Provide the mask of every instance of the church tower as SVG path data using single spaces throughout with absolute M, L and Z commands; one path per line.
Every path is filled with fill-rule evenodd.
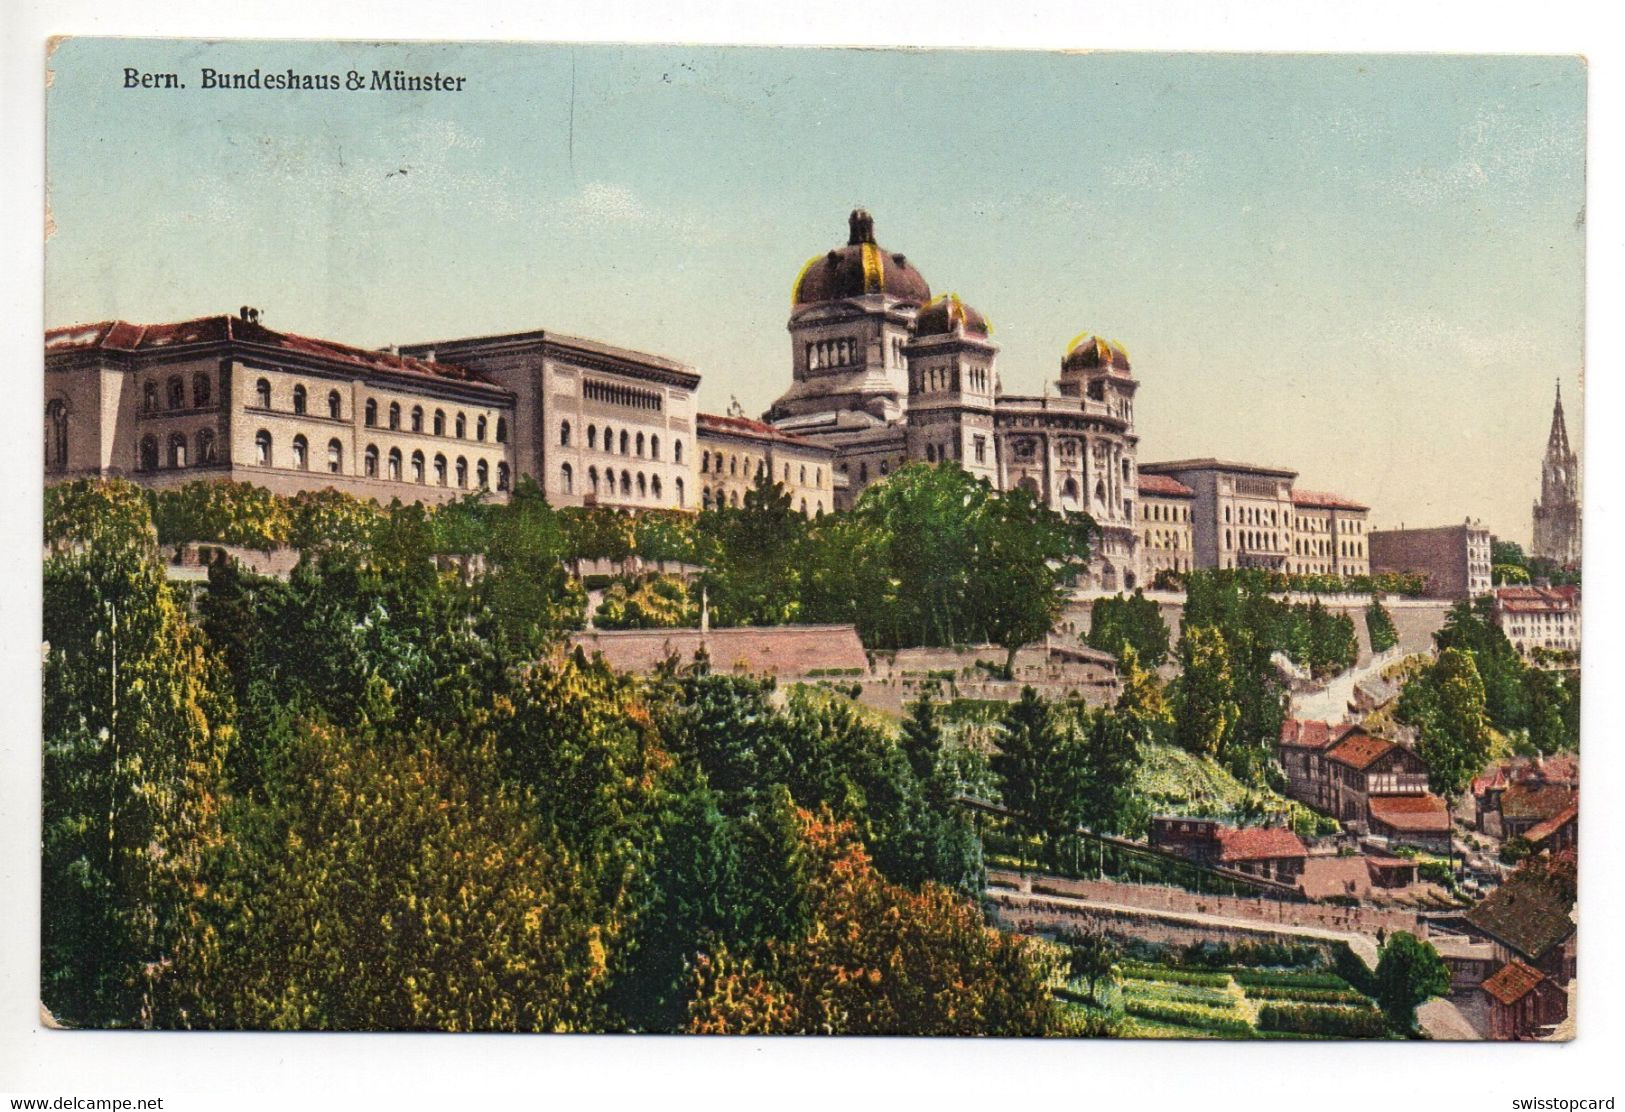
M 1548 443 L 1542 466 L 1542 498 L 1533 506 L 1533 558 L 1550 560 L 1561 566 L 1579 566 L 1581 559 L 1581 522 L 1579 492 L 1578 459 L 1569 444 L 1559 384 Z

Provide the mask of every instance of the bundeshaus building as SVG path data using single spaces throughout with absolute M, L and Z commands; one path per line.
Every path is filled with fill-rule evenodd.
M 365 498 L 440 502 L 482 489 L 502 500 L 522 476 L 534 479 L 555 505 L 684 510 L 739 505 L 756 481 L 772 478 L 809 517 L 852 506 L 866 488 L 909 462 L 954 463 L 999 490 L 1021 489 L 1062 515 L 1088 514 L 1098 527 L 1088 585 L 1111 590 L 1148 586 L 1158 572 L 1245 566 L 1358 574 L 1366 570 L 1364 506 L 1334 496 L 1293 491 L 1293 471 L 1210 460 L 1139 465 L 1135 427 L 1136 379 L 1123 346 L 1087 333 L 1066 345 L 1052 394 L 1008 394 L 1002 389 L 993 327 L 985 315 L 953 294 L 937 295 L 906 255 L 880 247 L 868 212 L 849 215 L 847 242 L 807 261 L 791 285 L 789 386 L 761 419 L 699 412 L 696 369 L 667 357 L 541 329 L 369 349 L 269 328 L 255 308 L 163 325 L 110 321 L 51 329 L 45 335 L 45 478 L 120 476 L 160 489 L 207 477 L 246 481 L 286 494 L 329 487 Z

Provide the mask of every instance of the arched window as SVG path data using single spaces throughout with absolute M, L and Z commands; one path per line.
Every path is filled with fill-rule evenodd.
M 615 449 L 614 433 L 610 427 L 606 425 L 603 430 L 603 450 L 607 453 L 613 453 Z
M 799 510 L 805 516 L 808 512 L 808 505 L 806 499 L 802 498 L 799 504 Z
M 401 481 L 403 476 L 402 465 L 402 454 L 399 448 L 391 448 L 388 457 L 388 478 L 393 481 Z
M 616 477 L 613 468 L 606 468 L 604 474 L 606 493 L 612 496 L 616 493 Z
M 365 415 L 364 419 L 366 427 L 376 427 L 378 418 L 378 408 L 376 399 L 369 399 L 365 403 L 364 413 Z
M 701 470 L 702 474 L 709 473 L 710 467 L 711 455 L 708 450 L 702 453 L 702 463 Z
M 683 462 L 683 444 L 681 440 L 674 440 L 673 449 L 673 454 L 674 462 L 680 464 Z
M 505 443 L 507 439 L 507 425 L 505 417 L 498 417 L 496 425 L 496 441 L 499 443 Z
M 158 409 L 158 391 L 156 383 L 150 381 L 143 384 L 143 397 L 142 406 L 143 412 L 151 413 Z M 267 395 L 269 389 L 268 384 L 265 384 Z
M 331 390 L 328 396 L 328 415 L 332 420 L 339 420 L 342 416 L 342 404 L 340 392 L 336 390 Z
M 807 474 L 805 466 L 803 464 L 799 470 L 799 484 L 804 486 L 807 484 L 807 480 L 806 476 Z
M 597 428 L 593 425 L 589 425 L 587 433 L 587 445 L 589 449 L 596 449 L 597 445 Z
M 183 379 L 179 376 L 173 376 L 167 381 L 168 409 L 180 409 L 185 407 L 185 388 Z
M 756 467 L 755 476 L 758 479 L 763 478 L 766 473 L 766 464 L 765 460 L 759 460 Z M 747 459 L 747 470 L 749 463 Z
M 296 435 L 292 442 L 292 452 L 293 468 L 300 470 L 308 470 L 308 443 L 304 435 Z
M 193 406 L 200 408 L 206 406 L 211 402 L 212 386 L 210 377 L 207 373 L 199 372 L 193 377 Z
M 1095 491 L 1095 499 L 1099 502 L 1104 503 L 1106 495 L 1103 480 L 1097 480 Z
M 421 484 L 426 483 L 425 455 L 420 451 L 414 451 L 411 458 L 411 481 Z
M 202 465 L 217 463 L 216 440 L 214 430 L 207 428 L 199 429 L 196 435 L 196 463 Z
M 822 483 L 822 472 L 820 467 L 815 470 L 815 486 L 821 487 Z
M 422 406 L 414 406 L 411 411 L 410 420 L 410 430 L 415 433 L 422 433 L 424 426 L 424 412 Z
M 563 421 L 560 426 L 560 445 L 563 447 L 569 447 L 571 442 L 571 425 L 569 421 Z
M 432 427 L 433 435 L 440 436 L 444 436 L 446 429 L 446 420 L 444 411 L 437 409 L 434 413 L 432 423 Z
M 45 467 L 51 470 L 62 470 L 68 466 L 68 438 L 67 405 L 62 399 L 54 399 L 45 406 Z
M 596 466 L 591 466 L 588 471 L 588 486 L 591 493 L 595 495 L 599 493 L 600 478 Z
M 680 508 L 686 507 L 684 484 L 684 480 L 680 477 L 674 480 L 677 506 Z
M 273 463 L 271 434 L 265 430 L 259 430 L 255 436 L 256 456 L 256 464 L 265 467 L 270 467 Z
M 783 466 L 783 478 L 784 482 L 788 483 L 790 476 L 790 465 L 788 461 L 786 461 Z
M 740 506 L 740 501 L 738 491 L 734 489 L 734 491 L 729 492 L 729 503 L 732 507 L 737 508 Z
M 631 473 L 628 471 L 623 471 L 620 476 L 620 494 L 626 497 L 630 497 L 631 493 Z
M 487 489 L 489 486 L 489 467 L 487 462 L 483 460 L 479 460 L 476 464 L 476 484 L 481 489 Z
M 461 439 L 466 439 L 466 416 L 460 412 L 456 415 L 454 429 L 456 438 Z
M 640 472 L 637 476 L 637 494 L 640 499 L 648 497 L 648 487 L 645 473 Z
M 629 454 L 630 440 L 629 432 L 623 429 L 619 435 L 619 453 L 624 456 Z
M 327 453 L 327 467 L 330 474 L 340 474 L 342 470 L 342 445 L 339 439 L 335 438 L 330 440 Z
M 448 465 L 446 457 L 441 454 L 436 454 L 433 461 L 435 485 L 446 486 L 448 481 Z
M 499 462 L 497 466 L 497 489 L 500 491 L 507 491 L 509 487 L 509 470 L 508 465 L 504 462 Z
M 729 471 L 730 475 L 737 476 L 738 470 L 738 460 L 736 456 L 729 456 Z
M 868 480 L 868 470 L 866 461 L 860 462 L 859 477 L 860 483 L 866 483 Z
M 1126 458 L 1121 461 L 1122 478 L 1124 483 L 1130 482 L 1130 463 Z
M 260 408 L 269 409 L 271 405 L 271 389 L 269 381 L 264 378 L 259 378 L 256 383 L 255 389 L 256 393 L 256 403 Z
M 702 508 L 707 511 L 712 510 L 712 494 L 709 487 L 702 487 Z
M 293 412 L 298 415 L 302 415 L 306 413 L 307 409 L 307 393 L 306 388 L 302 385 L 296 385 L 293 390 Z
M 641 431 L 636 435 L 635 448 L 637 456 L 641 458 L 645 455 L 645 435 Z
M 476 418 L 476 439 L 484 443 L 487 437 L 487 418 L 483 415 Z
M 187 466 L 187 441 L 185 435 L 177 432 L 170 435 L 168 443 L 168 467 L 173 468 L 183 468 Z
M 1075 479 L 1068 477 L 1063 484 L 1062 491 L 1063 497 L 1070 500 L 1076 500 L 1079 495 L 1079 488 Z
M 378 478 L 379 452 L 376 445 L 368 445 L 364 453 L 364 475 L 369 478 Z
M 149 434 L 140 441 L 137 460 L 137 469 L 141 471 L 152 471 L 158 469 L 159 459 L 159 447 L 157 438 Z M 266 437 L 268 452 L 268 434 L 260 434 Z
M 392 430 L 399 430 L 401 425 L 401 408 L 399 403 L 391 402 L 388 413 L 388 427 Z
M 560 469 L 561 492 L 566 495 L 573 494 L 573 469 L 569 463 L 563 463 Z
M 468 486 L 468 465 L 466 457 L 458 457 L 455 464 L 455 471 L 456 485 L 460 488 L 465 490 Z
M 659 475 L 654 475 L 651 479 L 651 492 L 654 498 L 658 500 L 662 497 L 662 483 Z
M 652 459 L 660 460 L 660 440 L 658 435 L 651 435 L 650 442 L 650 455 Z

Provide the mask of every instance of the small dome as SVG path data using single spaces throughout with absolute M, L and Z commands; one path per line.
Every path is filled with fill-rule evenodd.
M 1121 345 L 1094 335 L 1084 334 L 1071 344 L 1063 361 L 1063 369 L 1093 372 L 1103 371 L 1125 375 L 1129 374 L 1131 365 L 1126 352 Z
M 930 301 L 930 289 L 924 277 L 908 263 L 904 255 L 885 251 L 874 240 L 873 219 L 865 210 L 857 209 L 849 217 L 850 234 L 847 244 L 809 260 L 802 269 L 793 289 L 792 302 L 795 307 L 877 293 L 920 304 Z
M 916 322 L 916 336 L 927 336 L 951 333 L 957 324 L 966 333 L 986 337 L 992 331 L 990 323 L 980 312 L 962 302 L 956 294 L 948 293 L 931 300 L 918 314 Z

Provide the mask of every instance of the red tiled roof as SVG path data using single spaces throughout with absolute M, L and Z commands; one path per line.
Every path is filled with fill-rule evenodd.
M 1406 796 L 1373 796 L 1368 800 L 1372 819 L 1400 831 L 1412 833 L 1445 832 L 1450 831 L 1450 816 L 1443 800 L 1431 794 Z
M 1220 828 L 1217 835 L 1221 847 L 1219 857 L 1220 862 L 1232 862 L 1306 857 L 1307 851 L 1301 840 L 1289 830 L 1279 827 L 1251 827 L 1242 829 Z
M 1548 820 L 1577 803 L 1577 794 L 1573 788 L 1559 784 L 1537 784 L 1515 783 L 1503 793 L 1501 800 L 1501 814 L 1503 818 L 1521 819 Z
M 767 423 L 747 418 L 701 413 L 697 417 L 697 426 L 700 431 L 709 431 L 754 439 L 778 441 L 797 446 L 818 450 L 832 450 L 804 437 L 784 432 Z
M 1315 720 L 1301 720 L 1288 718 L 1283 721 L 1280 737 L 1280 744 L 1284 746 L 1313 749 L 1323 749 L 1332 742 L 1332 730 L 1327 722 Z
M 1538 845 L 1564 826 L 1577 820 L 1578 806 L 1575 802 L 1551 818 L 1529 829 L 1525 836 L 1530 843 Z
M 1580 595 L 1579 588 L 1572 586 L 1546 587 L 1520 586 L 1506 586 L 1495 589 L 1497 605 L 1504 611 L 1516 613 L 1567 612 L 1577 608 Z
M 482 372 L 443 362 L 424 360 L 387 351 L 370 350 L 321 339 L 275 331 L 257 323 L 222 314 L 180 322 L 144 325 L 115 320 L 49 329 L 45 334 L 46 353 L 96 348 L 127 352 L 148 351 L 181 345 L 233 341 L 269 347 L 375 371 L 473 383 L 480 385 L 494 385 Z
M 1326 754 L 1329 759 L 1358 770 L 1363 770 L 1398 746 L 1394 743 L 1359 730 L 1349 732 Z
M 1536 988 L 1545 978 L 1544 974 L 1517 958 L 1513 958 L 1483 982 L 1481 988 L 1505 1006 L 1514 1004 Z
M 1194 497 L 1194 490 L 1170 476 L 1140 473 L 1137 479 L 1138 492 L 1142 495 L 1150 495 L 1184 497 Z
M 1292 501 L 1295 506 L 1308 508 L 1341 509 L 1361 511 L 1369 510 L 1368 506 L 1344 498 L 1335 494 L 1295 488 L 1292 492 Z

